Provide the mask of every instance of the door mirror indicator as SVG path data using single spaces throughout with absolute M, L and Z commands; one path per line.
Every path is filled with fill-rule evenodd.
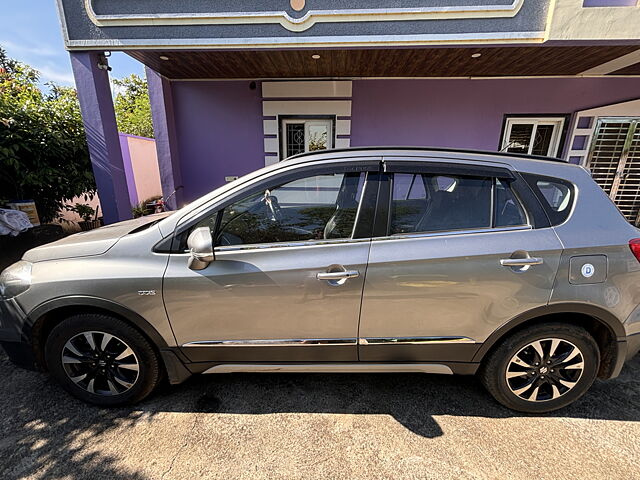
M 191 270 L 201 270 L 207 267 L 210 262 L 214 261 L 215 257 L 213 249 L 213 242 L 209 227 L 198 227 L 189 236 L 187 240 L 187 245 L 189 249 L 190 256 L 188 265 Z

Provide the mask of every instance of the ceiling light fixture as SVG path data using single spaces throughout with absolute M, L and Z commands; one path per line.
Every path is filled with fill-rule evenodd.
M 169 57 L 165 55 L 160 55 L 159 58 L 164 61 L 168 61 L 169 59 Z
M 314 54 L 310 57 L 315 60 L 316 60 L 320 59 L 320 55 L 318 54 Z
M 476 53 L 474 53 L 470 56 L 473 58 L 479 58 L 482 54 L 478 52 Z

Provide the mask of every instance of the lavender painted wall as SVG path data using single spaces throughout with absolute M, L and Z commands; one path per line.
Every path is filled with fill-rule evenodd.
M 163 195 L 169 207 L 173 209 L 184 204 L 184 191 L 180 188 L 183 184 L 181 176 L 180 157 L 177 144 L 176 121 L 174 113 L 174 105 L 170 81 L 146 66 L 146 74 L 148 86 L 156 146 L 158 165 Z
M 361 80 L 353 82 L 351 146 L 387 145 L 434 146 L 498 150 L 504 114 L 566 114 L 592 107 L 624 101 L 640 97 L 640 78 L 570 78 L 564 79 L 491 79 L 483 80 L 457 79 L 435 80 Z
M 130 205 L 134 205 L 138 203 L 138 198 L 135 179 L 132 165 L 132 161 L 127 136 L 124 134 L 120 133 L 119 136 L 124 169 L 125 173 Z
M 89 152 L 98 192 L 101 198 L 102 211 L 105 223 L 111 223 L 131 218 L 131 210 L 124 167 L 108 75 L 106 71 L 98 69 L 98 54 L 94 52 L 70 52 L 70 58 L 79 99 Z
M 189 202 L 225 183 L 225 176 L 241 176 L 264 166 L 264 153 L 262 125 L 261 87 L 251 90 L 249 81 L 224 81 L 222 82 L 171 82 L 178 149 L 180 158 L 184 200 Z

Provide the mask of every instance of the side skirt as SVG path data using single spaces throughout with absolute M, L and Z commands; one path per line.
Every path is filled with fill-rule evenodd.
M 298 372 L 317 373 L 373 373 L 396 372 L 414 372 L 440 374 L 454 374 L 453 370 L 447 365 L 432 363 L 408 363 L 404 364 L 400 363 L 393 364 L 371 363 L 315 363 L 313 364 L 220 364 L 209 368 L 202 373 L 208 374 L 213 373 L 256 372 L 272 373 L 273 372 L 294 373 Z

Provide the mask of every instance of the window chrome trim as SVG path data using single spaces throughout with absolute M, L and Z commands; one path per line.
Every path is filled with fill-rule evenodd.
M 232 347 L 289 346 L 316 346 L 339 345 L 357 345 L 357 338 L 326 338 L 312 339 L 264 339 L 242 340 L 224 340 L 196 341 L 183 344 L 182 347 Z
M 450 230 L 438 232 L 412 233 L 402 233 L 380 237 L 374 237 L 371 241 L 377 241 L 398 240 L 410 238 L 421 238 L 436 237 L 458 235 L 476 234 L 483 233 L 494 233 L 514 231 L 524 231 L 533 229 L 532 225 L 524 225 L 518 226 L 492 228 L 489 227 L 485 228 L 462 230 Z
M 280 242 L 256 244 L 237 245 L 229 246 L 218 246 L 214 248 L 214 252 L 219 253 L 240 251 L 249 250 L 259 250 L 275 248 L 280 248 L 303 247 L 310 246 L 333 245 L 349 243 L 359 243 L 370 242 L 371 238 L 362 238 L 356 239 L 349 238 L 345 239 L 326 239 L 312 240 L 293 242 Z
M 373 345 L 386 345 L 390 344 L 409 345 L 426 345 L 459 343 L 472 344 L 478 343 L 473 339 L 468 337 L 458 336 L 436 336 L 432 337 L 374 337 L 360 338 L 357 343 L 362 346 Z

